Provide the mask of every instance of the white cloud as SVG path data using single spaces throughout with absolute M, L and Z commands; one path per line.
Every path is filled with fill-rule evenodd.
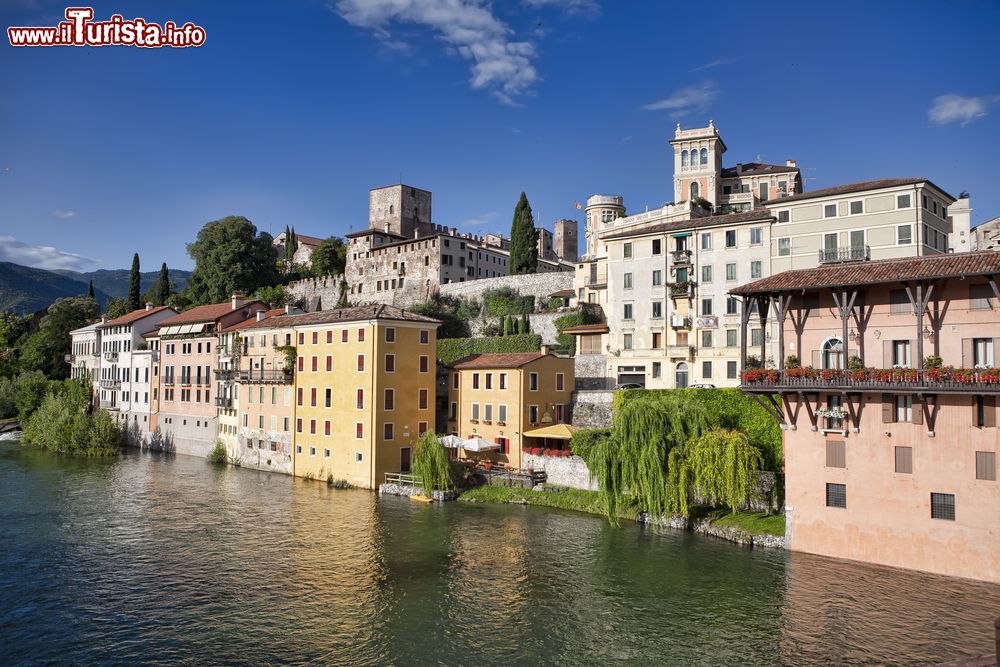
M 690 72 L 697 72 L 737 62 L 737 59 L 731 58 L 721 58 L 691 69 Z
M 943 124 L 959 123 L 963 126 L 986 115 L 990 105 L 1000 101 L 1000 96 L 989 96 L 973 97 L 954 94 L 945 94 L 935 98 L 928 112 L 929 119 L 936 124 Z
M 7 261 L 29 266 L 45 269 L 58 269 L 83 270 L 98 264 L 98 261 L 78 254 L 66 252 L 51 246 L 35 246 L 24 243 L 11 236 L 0 235 L 0 261 Z
M 568 14 L 579 15 L 585 15 L 591 17 L 595 17 L 599 15 L 601 10 L 600 3 L 596 0 L 524 0 L 524 4 L 536 8 L 541 8 L 552 7 L 560 9 Z
M 498 217 L 498 212 L 490 212 L 477 215 L 463 221 L 462 226 L 465 227 L 478 227 L 485 226 L 489 224 Z
M 675 92 L 670 96 L 642 106 L 642 110 L 657 111 L 664 110 L 674 112 L 675 117 L 690 112 L 707 110 L 718 95 L 718 90 L 713 82 L 707 81 L 697 85 L 681 89 Z
M 399 44 L 390 31 L 393 24 L 413 24 L 430 28 L 440 40 L 461 57 L 472 62 L 470 84 L 474 90 L 487 89 L 502 102 L 514 105 L 518 97 L 530 91 L 531 86 L 538 81 L 538 75 L 533 63 L 537 53 L 533 45 L 527 42 L 511 40 L 513 31 L 493 14 L 489 5 L 479 0 L 330 0 L 330 7 L 345 20 L 354 26 L 369 29 L 384 43 L 400 49 Z
M 63 220 L 72 218 L 77 215 L 76 211 L 72 210 L 61 209 L 57 209 L 51 212 L 52 216 Z

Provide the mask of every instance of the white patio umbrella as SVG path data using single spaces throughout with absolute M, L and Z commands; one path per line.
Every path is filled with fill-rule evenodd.
M 462 446 L 463 441 L 458 435 L 449 434 L 442 437 L 438 438 L 439 443 L 446 448 L 456 449 Z
M 491 450 L 496 450 L 500 449 L 500 445 L 497 443 L 490 442 L 477 436 L 474 436 L 461 442 L 461 447 L 465 450 L 471 452 L 479 452 Z

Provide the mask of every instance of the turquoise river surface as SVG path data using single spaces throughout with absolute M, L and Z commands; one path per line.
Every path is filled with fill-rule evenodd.
M 0 442 L 0 665 L 136 665 L 287 664 L 528 665 L 725 665 L 918 664 L 992 652 L 992 619 L 1000 614 L 1000 587 L 784 552 L 746 549 L 712 538 L 627 524 L 614 529 L 599 517 L 533 507 L 451 503 L 434 506 L 239 468 L 211 466 L 202 459 L 128 451 L 116 459 L 69 458 Z

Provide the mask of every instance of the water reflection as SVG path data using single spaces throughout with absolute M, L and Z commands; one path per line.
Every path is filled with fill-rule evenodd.
M 918 663 L 987 652 L 1000 587 L 794 554 L 747 550 L 707 537 L 628 526 L 616 530 L 595 517 L 534 507 L 454 504 L 431 506 L 254 471 L 214 467 L 184 456 L 130 453 L 115 461 L 64 458 L 8 445 L 0 447 L 0 655 L 4 664 L 58 663 L 183 665 L 218 664 L 741 664 Z

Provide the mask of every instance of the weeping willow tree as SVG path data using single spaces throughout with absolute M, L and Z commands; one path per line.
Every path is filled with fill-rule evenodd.
M 428 431 L 420 436 L 413 446 L 413 457 L 411 466 L 413 474 L 420 479 L 425 495 L 430 498 L 434 490 L 446 490 L 451 487 L 451 465 L 444 447 L 440 444 L 435 433 Z
M 709 432 L 690 442 L 686 449 L 685 454 L 691 477 L 690 482 L 701 494 L 717 502 L 724 502 L 734 513 L 754 492 L 758 474 L 764 462 L 760 450 L 750 444 L 745 434 L 738 431 L 720 429 Z
M 666 512 L 686 510 L 689 475 L 681 454 L 685 444 L 698 438 L 707 428 L 707 416 L 703 407 L 686 392 L 676 391 L 665 396 L 651 397 L 639 395 L 625 402 L 614 418 L 609 436 L 592 443 L 586 457 L 587 464 L 596 479 L 605 504 L 605 512 L 612 523 L 617 524 L 619 507 L 625 494 L 633 496 L 648 513 L 658 517 Z

